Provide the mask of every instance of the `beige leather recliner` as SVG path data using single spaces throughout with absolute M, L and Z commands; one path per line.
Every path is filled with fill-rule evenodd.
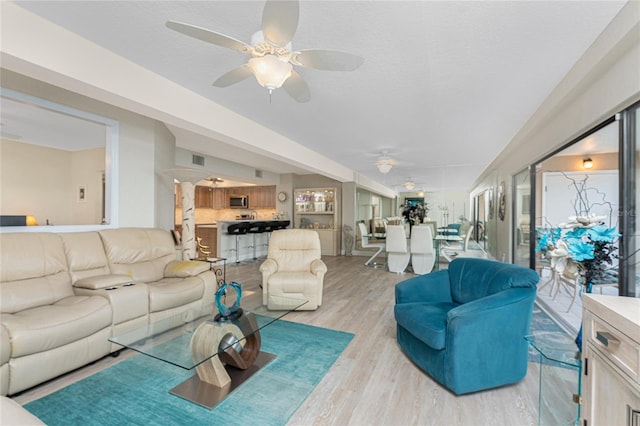
M 290 309 L 296 306 L 286 298 L 308 299 L 307 303 L 300 307 L 299 310 L 315 310 L 322 304 L 323 282 L 327 267 L 321 259 L 321 249 L 319 236 L 316 231 L 299 229 L 286 229 L 272 232 L 269 243 L 268 256 L 260 267 L 263 279 L 263 303 L 271 310 Z
M 111 344 L 108 339 L 111 335 L 112 312 L 108 299 L 98 296 L 75 295 L 73 290 L 62 240 L 60 236 L 52 233 L 18 233 L 2 235 L 2 249 L 0 254 L 1 322 L 9 334 L 11 351 L 9 365 L 9 380 L 8 393 L 13 394 L 72 370 L 102 357 L 110 352 Z
M 181 321 L 184 315 L 195 317 L 204 314 L 215 299 L 216 279 L 207 262 L 175 261 L 175 245 L 170 233 L 164 230 L 149 228 L 120 228 L 97 231 L 59 234 L 49 233 L 0 233 L 0 394 L 14 394 L 91 362 L 122 348 L 108 341 L 112 335 L 174 315 Z

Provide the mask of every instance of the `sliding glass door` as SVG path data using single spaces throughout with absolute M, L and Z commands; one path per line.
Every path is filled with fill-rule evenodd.
M 620 148 L 621 152 L 620 167 L 621 174 L 620 195 L 620 229 L 623 236 L 620 245 L 620 296 L 640 297 L 640 269 L 638 263 L 640 259 L 638 252 L 640 248 L 640 223 L 637 218 L 637 209 L 640 204 L 640 185 L 638 181 L 640 174 L 640 103 L 636 103 L 621 113 L 622 124 L 621 129 L 621 143 Z

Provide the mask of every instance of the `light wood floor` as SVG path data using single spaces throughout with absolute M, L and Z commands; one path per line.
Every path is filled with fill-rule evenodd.
M 290 420 L 289 425 L 516 425 L 537 425 L 538 384 L 539 368 L 538 363 L 530 363 L 527 377 L 518 384 L 480 393 L 456 397 L 431 379 L 408 360 L 396 343 L 395 322 L 393 318 L 394 284 L 413 275 L 398 275 L 362 265 L 367 257 L 354 256 L 350 257 L 323 257 L 329 271 L 325 278 L 323 305 L 316 311 L 304 311 L 291 313 L 284 319 L 354 333 L 355 337 L 324 378 Z M 20 403 L 29 402 L 133 355 L 126 351 L 118 358 L 108 357 L 86 367 L 14 397 Z M 257 290 L 261 279 L 257 263 L 227 267 L 227 281 L 238 281 L 246 290 Z

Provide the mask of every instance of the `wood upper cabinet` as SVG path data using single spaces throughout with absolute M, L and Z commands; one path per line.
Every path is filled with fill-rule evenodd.
M 205 186 L 195 186 L 194 193 L 195 198 L 194 202 L 196 208 L 223 209 L 230 208 L 229 203 L 229 195 L 249 196 L 249 209 L 276 209 L 276 186 L 270 186 L 243 187 L 221 188 L 213 188 Z M 182 205 L 182 197 L 180 184 L 175 184 L 175 207 L 179 209 Z
M 213 193 L 212 188 L 203 186 L 195 186 L 195 208 L 213 208 Z
M 276 191 L 275 186 L 260 186 L 256 187 L 250 187 L 248 192 L 249 200 L 249 208 L 255 209 L 258 208 L 267 208 L 275 209 L 276 199 Z
M 226 196 L 226 192 L 224 188 L 215 188 L 212 190 L 213 202 L 213 209 L 222 209 L 227 208 L 228 204 L 228 197 Z

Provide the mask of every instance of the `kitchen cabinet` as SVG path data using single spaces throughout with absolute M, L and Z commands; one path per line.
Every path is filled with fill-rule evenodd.
M 586 426 L 611 425 L 640 425 L 640 299 L 636 298 L 590 294 L 583 294 L 583 407 L 582 414 L 583 420 L 580 424 Z
M 340 228 L 337 199 L 338 200 L 336 188 L 301 188 L 294 190 L 294 228 L 305 229 L 313 229 L 317 231 L 320 237 L 321 246 L 323 255 L 337 256 L 340 252 Z
M 213 193 L 212 188 L 204 186 L 195 186 L 195 208 L 213 208 Z
M 250 187 L 247 193 L 249 197 L 249 209 L 275 209 L 275 200 L 276 196 L 275 192 L 275 186 L 258 186 L 256 187 Z
M 227 199 L 226 192 L 224 188 L 213 188 L 212 190 L 213 204 L 213 208 L 216 209 L 222 209 L 226 208 L 228 202 Z

